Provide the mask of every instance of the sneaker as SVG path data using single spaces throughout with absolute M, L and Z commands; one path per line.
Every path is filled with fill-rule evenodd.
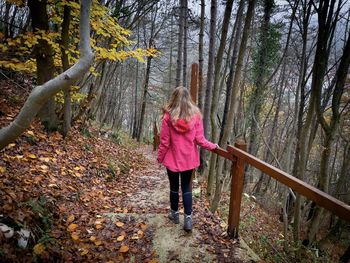
M 185 213 L 184 218 L 184 230 L 188 232 L 192 231 L 192 216 L 190 215 L 186 215 Z
M 179 224 L 179 211 L 177 211 L 171 210 L 168 216 L 168 218 L 176 224 Z

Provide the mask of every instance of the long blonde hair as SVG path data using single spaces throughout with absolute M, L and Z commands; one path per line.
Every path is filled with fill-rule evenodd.
M 168 104 L 164 107 L 164 111 L 169 113 L 171 118 L 173 121 L 177 121 L 179 119 L 183 119 L 188 122 L 189 121 L 190 121 L 193 116 L 197 114 L 200 114 L 200 111 L 191 98 L 190 94 L 187 88 L 180 86 L 176 88 L 175 89 L 171 96 Z

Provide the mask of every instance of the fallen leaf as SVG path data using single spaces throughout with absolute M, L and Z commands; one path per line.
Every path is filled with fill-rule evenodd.
M 85 248 L 83 248 L 81 253 L 79 254 L 82 256 L 83 256 L 89 253 L 89 250 Z
M 96 229 L 101 229 L 102 227 L 102 225 L 100 224 L 98 224 L 96 225 L 95 226 Z
M 6 169 L 5 167 L 1 167 L 0 165 L 0 173 L 5 173 Z
M 96 237 L 95 236 L 91 236 L 89 239 L 90 241 L 95 242 L 96 241 Z
M 75 216 L 74 215 L 70 215 L 67 220 L 68 223 L 70 223 L 74 221 L 75 220 Z
M 121 227 L 125 225 L 124 224 L 123 222 L 118 222 L 120 221 L 116 222 L 115 224 L 117 227 Z
M 140 229 L 137 233 L 137 234 L 139 237 L 143 237 L 144 236 L 144 232 L 141 230 Z
M 117 241 L 120 242 L 124 240 L 125 236 L 121 235 L 122 236 L 118 236 Z
M 75 241 L 79 241 L 79 237 L 78 234 L 74 233 L 72 233 L 71 236 L 72 240 Z
M 68 226 L 68 230 L 71 232 L 75 231 L 77 229 L 78 225 L 76 224 L 71 224 Z
M 34 136 L 34 135 L 33 131 L 27 131 L 27 134 L 33 136 Z
M 96 246 L 100 246 L 102 243 L 102 241 L 98 240 L 99 241 L 95 241 L 94 243 Z
M 34 154 L 29 154 L 28 157 L 32 159 L 36 159 L 38 157 Z
M 33 250 L 34 254 L 39 255 L 41 255 L 45 250 L 45 246 L 41 243 L 36 244 L 33 248 Z
M 120 247 L 119 252 L 124 253 L 128 252 L 129 251 L 129 247 L 125 245 L 124 245 Z

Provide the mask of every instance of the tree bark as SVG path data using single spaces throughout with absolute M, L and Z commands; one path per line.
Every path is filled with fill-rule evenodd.
M 188 29 L 188 15 L 187 17 L 188 11 L 188 0 L 182 0 L 183 2 L 182 12 L 183 16 L 184 23 L 183 42 L 183 61 L 182 80 L 183 86 L 186 87 L 187 85 L 187 47 Z
M 203 98 L 204 94 L 203 83 L 203 63 L 204 65 L 203 52 L 204 27 L 205 19 L 205 0 L 201 0 L 201 5 L 200 22 L 199 41 L 198 49 L 199 54 L 199 58 L 198 81 L 198 106 L 201 111 L 203 111 Z
M 29 126 L 31 122 L 43 105 L 58 92 L 67 88 L 74 83 L 88 71 L 94 57 L 90 45 L 90 34 L 89 17 L 91 2 L 91 0 L 81 0 L 80 17 L 80 58 L 76 64 L 66 71 L 54 78 L 39 86 L 36 86 L 31 93 L 25 103 L 15 120 L 5 127 L 0 130 L 0 150 L 13 141 L 23 133 Z
M 69 28 L 71 17 L 71 11 L 69 6 L 65 4 L 64 9 L 64 15 L 62 25 L 61 39 L 62 43 L 61 52 L 61 58 L 63 70 L 64 71 L 68 70 L 70 66 L 69 65 L 68 52 L 67 54 L 69 47 Z M 71 115 L 72 117 L 71 105 L 70 88 L 64 90 L 64 112 L 63 135 L 67 136 L 71 127 Z
M 205 101 L 203 119 L 204 129 L 204 133 L 206 138 L 209 138 L 209 128 L 210 123 L 209 122 L 211 105 L 212 101 L 212 84 L 213 80 L 214 62 L 215 58 L 216 40 L 216 34 L 215 36 L 216 30 L 217 8 L 217 0 L 211 0 L 211 12 L 209 38 L 209 51 L 208 64 L 207 77 L 205 97 Z
M 36 59 L 37 71 L 37 84 L 41 85 L 46 82 L 53 78 L 55 73 L 54 62 L 54 56 L 52 48 L 50 44 L 44 39 L 40 39 L 34 49 Z M 47 0 L 29 0 L 28 3 L 32 20 L 33 31 L 38 30 L 43 30 L 47 32 L 49 31 L 49 23 L 47 9 Z M 40 118 L 42 122 L 48 131 L 56 130 L 58 125 L 58 119 L 55 111 L 56 107 L 55 101 L 53 97 L 50 97 L 39 113 Z
M 215 65 L 214 77 L 214 81 L 212 89 L 212 102 L 210 110 L 211 135 L 211 141 L 218 141 L 218 125 L 216 124 L 217 108 L 218 108 L 219 92 L 220 77 L 222 65 L 223 56 L 226 44 L 227 34 L 233 6 L 233 0 L 227 0 L 226 5 L 222 27 L 221 37 L 218 51 L 216 56 Z M 209 167 L 207 195 L 211 196 L 213 181 L 214 173 L 216 166 L 217 154 L 211 154 Z M 217 180 L 220 180 L 219 176 L 216 176 Z
M 248 36 L 250 35 L 250 31 L 256 0 L 249 0 L 248 7 L 245 19 L 242 38 L 237 59 L 237 64 L 235 73 L 234 78 L 228 79 L 227 85 L 231 85 L 229 86 L 232 87 L 232 93 L 230 103 L 230 108 L 228 113 L 228 117 L 226 125 L 224 128 L 223 136 L 219 144 L 222 148 L 226 143 L 232 130 L 233 125 L 234 115 L 237 111 L 237 100 L 238 96 L 241 77 L 242 73 L 243 61 L 245 54 L 247 44 Z M 218 207 L 221 198 L 222 186 L 223 182 L 222 178 L 216 186 L 215 193 L 213 200 L 211 204 L 211 211 L 215 211 Z M 221 173 L 223 166 L 224 162 L 220 159 L 217 170 Z
M 185 0 L 178 0 L 180 1 L 180 5 L 179 24 L 178 43 L 177 53 L 177 57 L 176 76 L 176 87 L 180 86 L 181 84 L 181 75 L 182 59 L 183 45 L 184 25 L 184 15 L 183 11 L 184 7 L 184 1 L 187 1 Z

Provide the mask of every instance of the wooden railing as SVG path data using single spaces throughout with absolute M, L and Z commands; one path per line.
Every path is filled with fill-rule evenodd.
M 240 211 L 244 180 L 244 168 L 245 164 L 249 164 L 253 166 L 283 184 L 289 187 L 298 193 L 313 201 L 318 205 L 330 211 L 339 217 L 350 222 L 350 206 L 326 193 L 283 171 L 265 162 L 246 152 L 246 144 L 243 142 L 236 142 L 234 146 L 229 145 L 226 150 L 219 148 L 213 151 L 218 155 L 232 161 L 231 174 L 232 177 L 231 182 L 230 202 L 228 224 L 228 235 L 233 238 L 238 238 L 238 234 L 240 217 Z

